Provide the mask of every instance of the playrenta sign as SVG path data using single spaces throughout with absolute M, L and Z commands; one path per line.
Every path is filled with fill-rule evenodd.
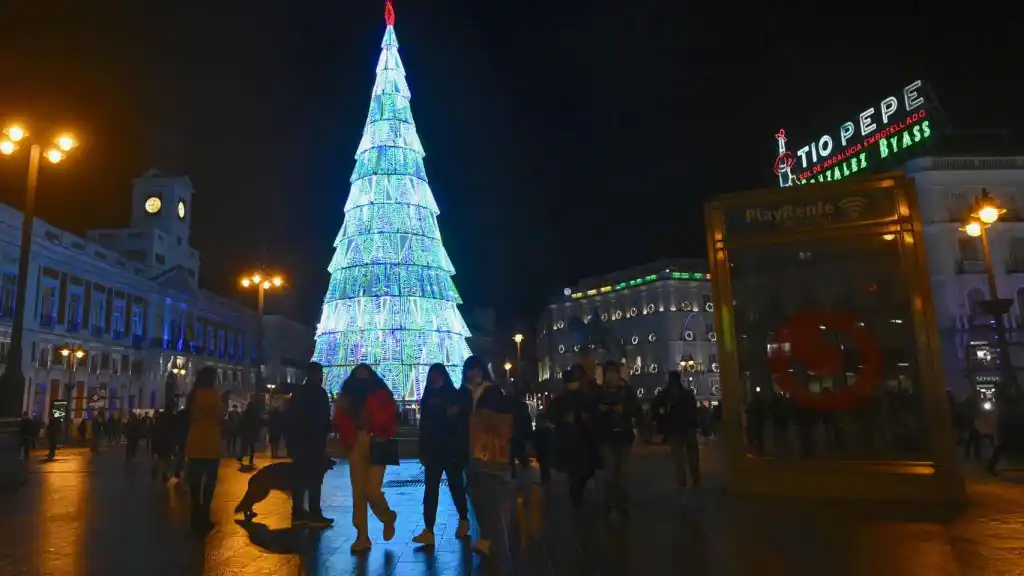
M 840 125 L 836 131 L 824 134 L 794 151 L 787 149 L 785 131 L 781 130 L 776 136 L 779 154 L 775 164 L 775 171 L 780 177 L 780 186 L 837 180 L 871 168 L 872 163 L 889 157 L 930 138 L 932 134 L 932 126 L 925 107 L 925 99 L 919 94 L 923 90 L 921 81 L 917 80 L 904 87 L 899 94 L 887 96 L 876 105 L 863 110 L 852 119 Z

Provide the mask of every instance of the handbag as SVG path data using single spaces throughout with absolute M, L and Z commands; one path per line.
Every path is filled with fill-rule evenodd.
M 370 464 L 376 466 L 395 466 L 399 465 L 398 449 L 398 443 L 396 438 L 381 438 L 372 436 L 370 440 Z

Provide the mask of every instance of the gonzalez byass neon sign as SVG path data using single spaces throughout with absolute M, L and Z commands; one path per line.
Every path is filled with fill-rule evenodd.
M 924 108 L 925 101 L 918 93 L 923 83 L 919 80 L 904 87 L 900 98 L 889 96 L 882 100 L 879 106 L 869 108 L 858 115 L 856 122 L 848 121 L 840 126 L 837 134 L 826 134 L 797 150 L 795 155 L 786 148 L 787 137 L 783 129 L 777 134 L 778 154 L 773 170 L 779 175 L 780 186 L 837 180 L 868 168 L 871 160 L 885 158 L 930 137 L 932 130 Z

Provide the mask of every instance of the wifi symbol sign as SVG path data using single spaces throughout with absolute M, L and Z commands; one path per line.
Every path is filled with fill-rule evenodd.
M 851 218 L 857 218 L 862 210 L 867 205 L 867 200 L 861 197 L 848 197 L 838 202 L 838 206 Z

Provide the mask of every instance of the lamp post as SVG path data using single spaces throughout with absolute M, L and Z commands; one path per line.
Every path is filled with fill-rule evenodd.
M 512 363 L 508 361 L 506 361 L 503 366 L 506 371 L 506 381 L 510 382 L 510 371 L 512 367 Z
M 180 378 L 185 376 L 187 372 L 186 368 L 173 367 L 169 370 L 174 376 L 174 386 L 175 386 L 173 395 L 174 403 L 173 409 L 176 410 L 180 408 L 180 398 L 182 394 L 180 391 Z M 168 392 L 165 389 L 165 408 L 170 409 L 170 397 L 166 397 Z
M 990 299 L 978 303 L 981 310 L 992 317 L 995 325 L 995 336 L 999 350 L 998 355 L 1001 376 L 996 389 L 1004 389 L 1008 385 L 1017 386 L 1017 379 L 1010 357 L 1004 317 L 1012 305 L 1012 299 L 999 299 L 987 230 L 1006 210 L 1000 207 L 998 201 L 983 188 L 981 194 L 973 203 L 970 215 L 961 230 L 971 237 L 980 238 L 985 266 Z
M 0 379 L 0 417 L 17 418 L 22 410 L 25 381 L 22 364 L 26 297 L 34 218 L 36 194 L 41 156 L 54 164 L 60 163 L 77 144 L 70 134 L 59 134 L 50 142 L 44 143 L 46 149 L 44 153 L 39 142 L 30 138 L 28 132 L 23 126 L 15 124 L 6 127 L 0 140 L 0 154 L 11 156 L 27 143 L 29 147 L 29 156 L 25 205 L 23 213 L 14 314 L 11 332 L 11 340 L 6 367 Z
M 243 289 L 256 288 L 258 295 L 257 311 L 259 321 L 257 341 L 258 370 L 256 379 L 256 389 L 260 390 L 264 387 L 263 362 L 264 355 L 263 346 L 263 322 L 265 291 L 273 289 L 281 289 L 284 285 L 284 280 L 281 275 L 258 272 L 253 272 L 243 277 L 240 282 Z
M 64 443 L 67 444 L 70 433 L 70 428 L 73 412 L 72 401 L 73 403 L 72 391 L 74 387 L 74 376 L 77 371 L 79 361 L 83 359 L 86 355 L 86 351 L 81 348 L 77 345 L 72 345 L 74 346 L 61 348 L 57 351 L 68 361 L 68 378 L 65 387 L 65 397 L 68 407 L 67 417 L 64 432 L 65 438 Z
M 266 387 L 268 391 L 267 394 L 267 403 L 268 407 L 273 407 L 273 395 L 276 388 L 276 384 L 272 383 L 266 383 Z

